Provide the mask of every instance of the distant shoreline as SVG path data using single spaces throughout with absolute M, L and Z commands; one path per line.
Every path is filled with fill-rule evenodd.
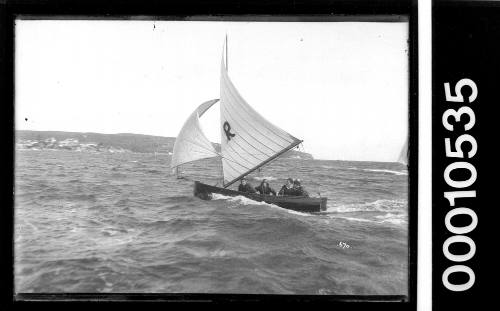
M 176 138 L 141 134 L 126 133 L 106 134 L 90 132 L 39 131 L 24 130 L 15 130 L 15 145 L 16 149 L 54 150 L 63 150 L 120 153 L 127 152 L 143 153 L 172 154 Z M 281 158 L 310 160 L 314 159 L 312 155 L 304 152 L 294 150 L 290 150 Z M 220 144 L 212 143 L 216 150 L 220 151 Z
M 171 155 L 176 137 L 156 136 L 152 135 L 128 133 L 123 133 L 107 134 L 91 132 L 40 131 L 26 130 L 15 130 L 15 137 L 16 149 L 34 149 L 25 144 L 34 143 L 53 138 L 58 142 L 70 139 L 77 139 L 79 144 L 84 146 L 78 146 L 76 142 L 68 141 L 64 142 L 62 147 L 54 146 L 53 149 L 43 147 L 40 149 L 51 150 L 69 150 L 119 152 L 148 153 L 166 154 Z M 399 162 L 381 161 L 353 160 L 343 159 L 316 159 L 311 155 L 302 151 L 291 150 L 285 159 L 292 159 L 297 156 L 303 160 L 335 161 L 344 162 L 375 163 L 385 163 L 390 164 Z M 101 143 L 102 150 L 97 150 L 90 144 L 98 144 Z M 220 144 L 213 143 L 216 149 L 220 151 Z

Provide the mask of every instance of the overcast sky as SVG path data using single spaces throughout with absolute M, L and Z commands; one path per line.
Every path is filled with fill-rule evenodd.
M 114 133 L 134 133 L 164 136 L 176 136 L 186 119 L 200 103 L 219 97 L 220 63 L 224 38 L 227 33 L 229 40 L 229 76 L 245 100 L 267 119 L 304 142 L 304 149 L 318 159 L 396 161 L 408 133 L 408 23 L 301 22 L 214 22 L 154 21 L 43 21 L 17 20 L 16 25 L 16 129 Z M 202 126 L 211 141 L 220 142 L 219 107 L 217 103 L 202 119 Z

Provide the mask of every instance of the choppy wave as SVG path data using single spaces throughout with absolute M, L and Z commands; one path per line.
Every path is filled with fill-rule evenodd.
M 386 174 L 403 175 L 408 175 L 408 171 L 403 170 L 403 171 L 398 170 L 382 169 L 373 169 L 353 167 L 348 167 L 345 169 L 352 170 L 356 170 L 368 172 L 382 173 Z
M 309 214 L 287 210 L 271 204 L 254 201 L 242 196 L 234 197 L 214 195 L 213 200 L 205 201 L 193 196 L 193 179 L 216 184 L 220 170 L 219 162 L 208 160 L 201 165 L 190 165 L 183 168 L 184 180 L 169 174 L 169 165 L 147 154 L 96 154 L 64 151 L 31 151 L 16 153 L 15 196 L 15 283 L 17 292 L 139 292 L 289 294 L 406 294 L 407 274 L 407 179 L 400 177 L 389 179 L 386 171 L 398 171 L 402 166 L 383 163 L 301 160 L 277 160 L 258 176 L 248 176 L 257 180 L 278 180 L 277 176 L 296 176 L 313 196 L 318 192 L 328 198 L 328 208 L 325 212 Z M 339 241 L 345 242 L 350 248 L 339 247 Z
M 373 222 L 375 221 L 368 219 L 364 218 L 348 217 L 346 216 L 332 215 L 331 214 L 327 216 L 330 218 L 344 219 L 349 221 L 364 222 Z
M 229 202 L 235 202 L 239 204 L 235 205 L 231 205 L 227 207 L 232 208 L 236 208 L 251 205 L 266 206 L 272 208 L 281 210 L 288 213 L 303 216 L 312 216 L 312 214 L 306 213 L 285 209 L 273 204 L 260 201 L 255 201 L 243 196 L 235 196 L 233 197 L 220 194 L 213 194 L 212 200 L 226 200 Z
M 265 202 L 261 202 L 255 201 L 243 196 L 228 196 L 220 194 L 213 194 L 212 196 L 212 200 L 225 200 L 231 202 L 236 202 L 242 205 L 255 205 L 274 206 L 271 204 L 269 204 Z
M 396 225 L 400 225 L 407 224 L 407 222 L 406 215 L 401 214 L 397 214 L 389 213 L 388 214 L 376 216 L 374 216 L 382 222 L 386 222 L 391 223 Z
M 383 173 L 387 173 L 397 175 L 408 175 L 408 172 L 406 171 L 398 171 L 382 169 L 363 169 L 363 171 L 374 172 Z
M 364 215 L 360 215 L 356 213 L 347 217 L 345 213 L 338 214 L 334 213 L 332 214 L 328 214 L 327 217 L 335 219 L 341 219 L 349 221 L 358 222 L 365 222 L 377 224 L 382 224 L 387 223 L 398 226 L 405 226 L 408 222 L 405 215 L 399 214 L 387 213 L 380 215 L 372 215 L 368 216 Z M 353 214 L 352 212 L 348 214 Z
M 375 200 L 377 201 L 354 204 L 349 204 L 329 206 L 326 213 L 329 218 L 334 218 L 357 222 L 367 222 L 377 224 L 382 224 L 387 223 L 392 225 L 403 226 L 407 225 L 407 204 L 406 200 Z
M 271 176 L 262 176 L 264 177 L 259 176 L 255 176 L 255 177 L 252 178 L 256 180 L 257 180 L 261 181 L 259 180 L 263 180 L 265 179 L 269 181 L 273 180 L 277 180 L 278 178 Z
M 346 213 L 355 212 L 368 212 L 372 211 L 387 212 L 395 211 L 396 212 L 406 212 L 407 201 L 399 199 L 393 200 L 382 199 L 371 202 L 350 204 L 338 205 L 328 206 L 327 211 L 330 212 Z

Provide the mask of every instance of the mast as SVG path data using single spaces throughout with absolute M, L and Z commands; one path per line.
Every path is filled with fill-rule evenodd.
M 226 72 L 228 69 L 228 45 L 227 34 L 226 32 L 225 41 L 225 64 Z M 224 172 L 222 159 L 223 159 L 221 155 L 220 158 L 220 162 L 221 180 L 221 184 L 224 185 Z M 221 150 L 222 148 L 222 143 L 221 145 Z M 220 152 L 222 153 L 222 149 Z
M 219 155 L 219 167 L 221 176 L 220 179 L 220 184 L 223 185 L 224 185 L 224 172 L 223 168 L 222 155 Z
M 235 87 L 228 75 L 227 68 L 228 54 L 227 33 L 225 43 L 225 54 L 222 58 L 220 92 L 220 106 L 221 118 L 220 122 L 221 138 L 221 150 L 220 154 L 222 166 L 223 187 L 226 188 L 242 178 L 274 160 L 302 142 L 302 140 L 296 138 L 268 121 L 250 106 L 243 98 Z
M 228 70 L 228 45 L 227 34 L 226 32 L 225 43 L 225 56 L 226 70 Z

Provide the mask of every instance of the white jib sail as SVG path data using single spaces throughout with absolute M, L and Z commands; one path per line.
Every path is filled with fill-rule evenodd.
M 403 163 L 401 164 L 407 165 L 408 163 L 409 152 L 408 145 L 408 139 L 407 139 L 404 144 L 398 158 L 398 162 Z
M 220 94 L 221 125 L 221 151 L 224 182 L 225 188 L 242 177 L 274 159 L 302 142 L 298 139 L 267 121 L 249 105 L 245 101 L 236 89 L 229 77 L 225 66 L 223 57 L 221 71 Z
M 174 168 L 182 164 L 206 158 L 214 157 L 219 155 L 211 143 L 202 131 L 199 119 L 208 109 L 218 101 L 218 99 L 214 99 L 201 104 L 189 117 L 184 124 L 176 139 L 173 150 L 173 153 L 170 166 Z

